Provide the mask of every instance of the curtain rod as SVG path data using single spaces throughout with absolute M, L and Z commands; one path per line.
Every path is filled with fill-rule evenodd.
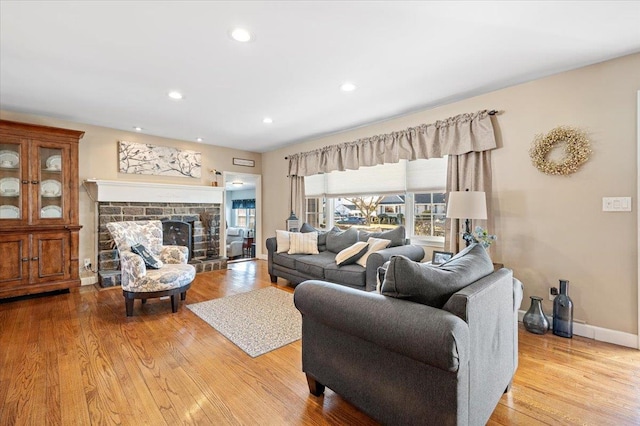
M 501 113 L 501 111 L 493 109 L 488 112 L 488 115 L 497 115 Z M 285 156 L 284 159 L 287 160 L 290 158 L 287 156 Z

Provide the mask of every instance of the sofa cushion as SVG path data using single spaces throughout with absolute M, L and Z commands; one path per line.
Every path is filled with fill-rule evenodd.
M 391 240 L 391 244 L 387 247 L 392 247 L 405 245 L 406 237 L 406 231 L 404 226 L 400 225 L 393 229 L 386 231 L 379 232 L 375 232 L 359 231 L 358 241 L 367 241 L 370 237 Z
M 303 255 L 297 258 L 296 257 L 295 268 L 300 273 L 322 279 L 325 277 L 324 271 L 325 267 L 335 263 L 335 255 L 332 253 L 327 251 L 318 254 L 310 255 Z
M 327 266 L 324 271 L 326 281 L 343 284 L 347 284 L 353 287 L 366 287 L 366 269 L 356 264 L 354 264 L 339 266 L 333 262 L 332 264 Z
M 342 232 L 329 232 L 327 235 L 327 250 L 333 253 L 337 253 L 357 242 L 358 238 L 358 232 L 356 228 L 350 228 Z
M 290 255 L 286 253 L 273 253 L 273 264 L 281 266 L 290 269 L 295 270 L 296 266 L 296 259 L 307 255 Z
M 387 296 L 404 299 L 438 308 L 442 308 L 451 296 L 456 292 L 481 278 L 493 273 L 493 264 L 485 249 L 480 244 L 472 244 L 445 263 L 439 266 L 415 262 L 403 256 L 392 257 L 383 282 L 381 290 L 382 294 Z
M 366 263 L 369 256 L 373 253 L 388 247 L 391 242 L 390 240 L 370 237 L 367 241 L 368 247 L 367 252 L 363 256 L 358 259 L 356 263 L 363 267 L 366 267 Z
M 301 233 L 293 232 L 289 234 L 290 238 L 290 246 L 288 254 L 318 254 L 319 252 L 317 247 L 318 235 L 316 232 L 308 233 Z
M 368 243 L 359 241 L 355 243 L 349 247 L 344 249 L 338 253 L 335 257 L 335 261 L 338 266 L 348 265 L 354 263 L 367 252 L 368 248 Z

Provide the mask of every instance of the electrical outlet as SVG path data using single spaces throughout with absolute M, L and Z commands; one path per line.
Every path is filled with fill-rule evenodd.
M 549 290 L 549 300 L 552 301 L 553 301 L 558 294 L 558 289 L 555 287 L 550 287 Z
M 84 265 L 85 269 L 90 269 L 91 265 L 91 260 L 89 258 L 85 258 L 84 261 Z

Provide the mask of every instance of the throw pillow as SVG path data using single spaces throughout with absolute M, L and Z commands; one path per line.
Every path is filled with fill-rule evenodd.
M 373 253 L 388 247 L 391 241 L 386 239 L 373 238 L 369 238 L 367 241 L 368 247 L 368 251 L 359 259 L 355 262 L 361 266 L 366 268 L 366 263 L 369 256 Z
M 341 251 L 336 255 L 335 260 L 337 265 L 340 266 L 356 263 L 355 262 L 367 252 L 368 246 L 367 242 L 356 242 L 351 246 Z
M 276 230 L 276 243 L 277 247 L 276 252 L 279 253 L 285 253 L 289 251 L 290 245 L 290 232 L 282 230 Z
M 456 292 L 493 272 L 493 264 L 485 249 L 480 244 L 472 244 L 443 265 L 437 266 L 413 261 L 403 256 L 395 256 L 391 258 L 381 289 L 382 294 L 386 296 L 405 299 L 437 308 L 442 308 L 451 296 Z
M 131 246 L 131 251 L 136 254 L 142 257 L 144 261 L 147 266 L 153 269 L 158 269 L 163 266 L 163 262 L 153 255 L 144 245 L 140 244 L 135 245 Z
M 335 227 L 328 231 L 322 231 L 324 230 L 314 228 L 313 226 L 305 222 L 301 227 L 300 230 L 301 233 L 318 232 L 318 250 L 321 252 L 326 250 L 326 244 L 327 234 L 330 232 L 340 232 L 339 228 Z
M 350 228 L 342 232 L 329 232 L 327 235 L 327 250 L 333 253 L 337 253 L 357 242 L 358 238 L 358 232 L 356 228 Z
M 392 247 L 405 245 L 406 235 L 406 230 L 404 226 L 400 225 L 390 230 L 381 232 L 375 232 L 359 231 L 359 241 L 366 241 L 371 237 L 375 238 L 379 238 L 391 240 L 389 247 Z
M 376 275 L 376 291 L 377 293 L 381 293 L 381 289 L 388 267 L 390 263 L 390 261 L 386 261 L 382 266 L 378 267 Z
M 318 235 L 317 232 L 304 233 L 294 232 L 290 232 L 290 246 L 288 254 L 319 254 L 317 246 Z

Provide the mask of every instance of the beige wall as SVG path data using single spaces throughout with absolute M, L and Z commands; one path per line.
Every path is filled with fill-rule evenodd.
M 79 175 L 80 181 L 93 178 L 105 180 L 137 181 L 194 185 L 210 185 L 210 175 L 207 171 L 213 168 L 222 171 L 261 174 L 261 154 L 186 141 L 157 137 L 134 132 L 130 132 L 49 118 L 29 115 L 8 111 L 0 111 L 0 118 L 8 120 L 66 128 L 84 131 L 86 133 L 79 143 Z M 120 140 L 193 150 L 202 152 L 202 179 L 126 174 L 118 173 L 118 152 L 117 143 Z M 80 259 L 89 258 L 96 264 L 96 240 L 95 205 L 89 198 L 84 188 L 80 186 L 79 209 L 80 223 L 83 227 L 80 233 Z M 232 166 L 233 157 L 251 159 L 255 160 L 255 167 Z
M 288 216 L 287 173 L 285 155 L 401 129 L 463 113 L 486 109 L 497 109 L 503 111 L 495 120 L 500 147 L 493 153 L 495 229 L 489 230 L 499 236 L 493 258 L 512 269 L 525 286 L 525 298 L 521 309 L 528 309 L 530 295 L 546 296 L 549 286 L 557 286 L 559 278 L 570 280 L 570 294 L 574 302 L 574 318 L 591 325 L 634 334 L 638 333 L 638 313 L 637 276 L 638 252 L 636 241 L 637 200 L 633 201 L 633 213 L 602 213 L 602 196 L 635 196 L 637 192 L 636 98 L 640 85 L 640 53 L 456 102 L 451 104 L 263 154 L 263 228 L 265 236 L 275 235 L 275 229 L 282 229 Z M 590 161 L 575 174 L 567 177 L 544 175 L 531 165 L 528 150 L 536 134 L 545 133 L 559 125 L 574 126 L 588 131 L 594 153 Z M 547 314 L 552 312 L 551 302 L 545 300 L 544 307 Z

